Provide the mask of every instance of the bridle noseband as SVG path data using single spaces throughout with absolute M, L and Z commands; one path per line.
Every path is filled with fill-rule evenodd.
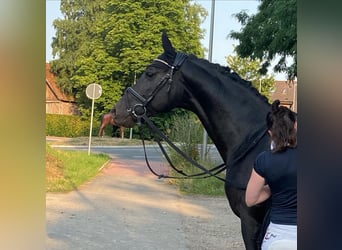
M 149 96 L 150 97 L 145 98 L 136 91 L 131 87 L 126 88 L 127 95 L 128 93 L 130 94 L 137 99 L 140 103 L 135 104 L 132 108 L 129 105 L 128 94 L 126 100 L 127 112 L 128 112 L 132 115 L 138 119 L 138 125 L 141 121 L 142 116 L 146 114 L 147 108 L 147 106 L 155 96 L 162 88 L 164 86 L 167 84 L 171 84 L 173 81 L 172 76 L 173 78 L 174 71 L 175 69 L 179 69 L 179 68 L 187 58 L 187 55 L 183 53 L 177 52 L 173 65 L 171 65 L 165 61 L 160 59 L 154 59 L 154 61 L 156 61 L 160 62 L 164 64 L 170 68 L 168 72 L 166 74 L 159 82 L 156 87 L 153 91 Z

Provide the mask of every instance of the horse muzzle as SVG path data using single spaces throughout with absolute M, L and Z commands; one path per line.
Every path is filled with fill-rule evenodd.
M 117 124 L 117 125 L 127 127 L 125 128 L 129 128 L 134 127 L 137 121 L 131 113 L 132 112 L 128 112 L 127 108 L 125 104 L 125 103 L 120 100 L 116 105 L 113 113 L 114 113 L 115 120 Z M 140 110 L 135 111 L 138 112 L 140 112 Z

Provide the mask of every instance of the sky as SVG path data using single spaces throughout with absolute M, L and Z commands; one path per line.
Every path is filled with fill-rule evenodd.
M 252 0 L 215 0 L 214 17 L 213 39 L 212 50 L 212 63 L 218 63 L 223 66 L 227 66 L 226 57 L 229 55 L 234 55 L 234 45 L 238 45 L 238 41 L 228 38 L 229 33 L 233 30 L 236 31 L 240 31 L 241 26 L 233 15 L 243 10 L 246 10 L 248 14 L 255 14 L 260 1 Z M 59 18 L 63 19 L 63 16 L 60 11 L 60 0 L 46 0 L 46 61 L 50 61 L 53 60 L 51 44 L 53 35 L 55 37 L 55 31 L 52 25 L 53 20 Z M 208 11 L 208 15 L 205 21 L 202 25 L 202 28 L 206 29 L 206 33 L 205 38 L 201 41 L 203 46 L 209 49 L 209 40 L 210 28 L 211 14 L 212 0 L 193 0 L 197 3 L 203 6 Z M 282 80 L 286 79 L 285 74 L 275 74 L 275 80 Z

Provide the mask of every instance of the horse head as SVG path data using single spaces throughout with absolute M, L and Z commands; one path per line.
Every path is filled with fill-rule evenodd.
M 117 124 L 132 128 L 142 115 L 152 116 L 160 113 L 169 111 L 178 105 L 183 95 L 184 89 L 180 84 L 181 75 L 178 71 L 178 69 L 186 58 L 186 55 L 181 53 L 177 53 L 167 35 L 163 32 L 162 37 L 162 43 L 164 52 L 148 66 L 134 86 L 127 88 L 123 95 L 116 105 L 115 114 Z

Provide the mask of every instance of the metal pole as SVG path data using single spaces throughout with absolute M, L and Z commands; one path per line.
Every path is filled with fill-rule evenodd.
M 130 128 L 130 134 L 129 139 L 132 139 L 132 130 L 134 129 Z
M 212 0 L 211 11 L 210 29 L 209 44 L 208 61 L 211 62 L 212 62 L 212 53 L 213 41 L 214 23 L 215 4 L 215 0 Z M 204 128 L 203 133 L 203 140 L 201 156 L 202 160 L 206 158 L 207 140 L 208 135 L 207 134 L 206 130 Z
M 91 143 L 92 131 L 93 118 L 94 108 L 94 101 L 95 86 L 94 84 L 93 91 L 92 106 L 91 111 L 91 115 L 90 130 L 89 135 L 88 150 L 88 155 L 90 155 L 90 147 Z
M 129 139 L 132 139 L 133 128 L 130 128 L 130 135 Z M 134 80 L 134 84 L 136 84 L 136 73 L 135 71 Z
M 212 55 L 213 39 L 214 25 L 214 21 L 215 5 L 215 0 L 212 0 L 211 13 L 210 31 L 209 42 L 209 48 L 208 59 L 211 63 L 212 61 Z
M 293 92 L 294 90 L 293 99 L 293 106 L 292 110 L 296 112 L 297 108 L 297 98 L 296 93 L 297 95 L 296 91 L 297 93 L 297 84 L 294 79 L 293 81 L 292 79 L 293 83 L 293 89 L 294 87 Z

